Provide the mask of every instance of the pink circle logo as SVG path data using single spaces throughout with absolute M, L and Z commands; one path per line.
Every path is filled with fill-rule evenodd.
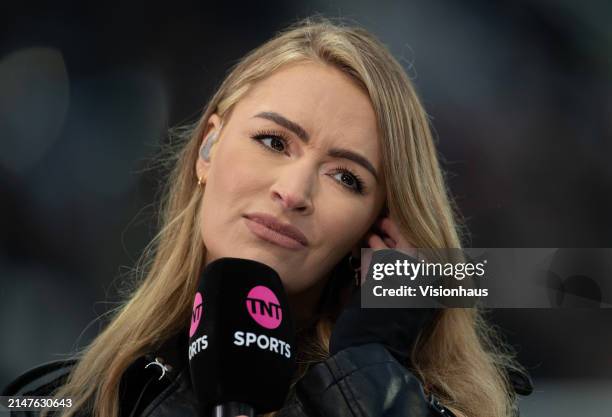
M 201 320 L 203 311 L 202 296 L 200 292 L 196 292 L 194 300 L 193 307 L 191 318 L 191 322 L 189 334 L 189 337 L 192 337 L 195 333 Z
M 259 285 L 251 289 L 247 295 L 246 304 L 247 310 L 252 318 L 261 326 L 268 329 L 273 329 L 278 327 L 282 320 L 282 310 L 277 297 L 269 288 Z

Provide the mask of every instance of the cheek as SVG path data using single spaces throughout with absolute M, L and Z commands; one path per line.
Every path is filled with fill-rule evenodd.
M 363 235 L 362 229 L 367 230 L 368 212 L 362 208 L 355 205 L 354 201 L 339 197 L 335 193 L 336 199 L 330 195 L 323 201 L 319 201 L 317 205 L 317 215 L 316 228 L 318 232 L 319 242 L 317 246 L 298 270 L 303 271 L 297 274 L 291 271 L 289 280 L 282 280 L 285 287 L 289 293 L 298 293 L 311 287 L 328 274 L 339 260 L 348 253 Z
M 210 185 L 211 194 L 218 196 L 225 196 L 229 198 L 239 196 L 243 193 L 245 188 L 253 185 L 254 173 L 257 171 L 254 166 L 254 161 L 243 151 L 236 150 L 229 148 L 220 149 L 215 154 L 216 159 L 212 165 L 208 176 L 207 187 Z
M 260 176 L 267 171 L 247 149 L 226 141 L 225 147 L 219 147 L 214 154 L 212 164 L 208 173 L 201 209 L 201 235 L 208 252 L 215 257 L 241 250 L 236 243 L 244 240 L 244 228 L 241 217 L 244 212 L 253 209 L 253 203 L 261 201 L 264 179 Z
M 322 231 L 322 245 L 321 249 L 326 253 L 330 260 L 334 259 L 337 261 L 347 254 L 355 245 L 359 244 L 363 247 L 363 243 L 359 243 L 361 239 L 369 227 L 368 218 L 368 212 L 351 201 L 337 199 L 329 204 L 325 204 L 325 210 L 321 210 L 321 216 L 318 228 Z
M 225 218 L 236 210 L 248 208 L 243 206 L 255 192 L 260 191 L 260 176 L 264 171 L 258 164 L 257 158 L 253 157 L 246 146 L 238 144 L 235 138 L 228 138 L 227 142 L 215 152 L 213 161 L 207 179 L 205 198 L 208 214 L 214 216 L 218 219 Z

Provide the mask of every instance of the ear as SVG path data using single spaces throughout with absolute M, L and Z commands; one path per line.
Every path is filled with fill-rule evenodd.
M 221 125 L 221 118 L 215 113 L 209 117 L 208 122 L 199 140 L 200 142 L 198 150 L 198 157 L 196 163 L 196 174 L 198 178 L 202 178 L 204 180 L 208 174 L 212 160 L 212 158 L 207 161 L 201 156 L 202 150 L 207 142 L 215 132 L 218 132 Z M 217 143 L 215 143 L 209 153 L 211 157 L 213 153 L 212 151 Z M 217 138 L 218 143 L 219 138 Z

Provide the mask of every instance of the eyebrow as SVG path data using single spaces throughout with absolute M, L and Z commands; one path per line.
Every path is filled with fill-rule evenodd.
M 252 117 L 256 118 L 260 118 L 269 120 L 291 131 L 302 141 L 307 144 L 309 142 L 310 138 L 305 129 L 298 124 L 275 112 L 261 112 Z M 377 182 L 379 182 L 379 178 L 376 170 L 369 160 L 363 156 L 347 149 L 339 148 L 333 148 L 328 151 L 328 155 L 334 157 L 348 159 L 360 165 L 370 172 L 373 175 Z

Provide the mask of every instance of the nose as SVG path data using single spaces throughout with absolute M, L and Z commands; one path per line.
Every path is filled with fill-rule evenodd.
M 283 210 L 292 210 L 297 211 L 302 214 L 310 214 L 314 208 L 312 203 L 313 169 L 305 160 L 298 162 L 292 163 L 277 171 L 278 177 L 271 189 L 271 197 L 276 203 L 280 204 Z

